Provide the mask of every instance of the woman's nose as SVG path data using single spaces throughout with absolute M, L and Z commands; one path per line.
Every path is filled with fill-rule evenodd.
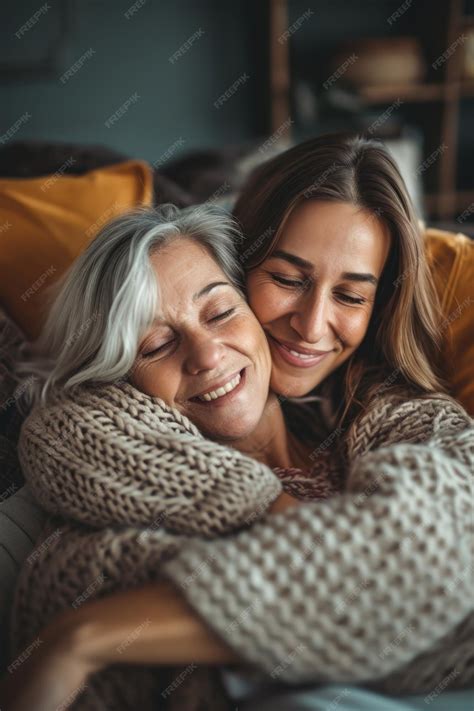
M 218 366 L 222 356 L 222 344 L 218 341 L 207 336 L 190 338 L 188 342 L 188 352 L 185 358 L 184 364 L 186 370 L 189 374 L 194 375 L 206 370 L 213 370 Z
M 292 327 L 307 344 L 316 344 L 322 340 L 328 333 L 330 329 L 331 313 L 331 305 L 328 299 L 323 295 L 314 295 L 314 293 L 308 293 L 304 298 L 300 300 L 297 307 L 290 318 L 290 324 Z

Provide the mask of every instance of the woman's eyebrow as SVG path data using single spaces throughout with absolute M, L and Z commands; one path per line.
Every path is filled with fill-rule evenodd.
M 268 256 L 271 258 L 277 258 L 282 259 L 294 265 L 295 266 L 313 270 L 314 266 L 311 262 L 306 260 L 291 253 L 289 253 L 283 250 L 277 250 Z
M 193 302 L 197 300 L 208 293 L 215 288 L 219 286 L 232 286 L 227 282 L 219 281 L 217 282 L 213 282 L 209 284 L 200 291 L 194 294 L 192 298 Z M 151 333 L 151 329 L 161 326 L 167 326 L 161 316 L 157 316 L 153 321 L 149 332 L 142 341 L 144 342 Z
M 213 282 L 209 284 L 201 290 L 192 296 L 193 303 L 194 302 L 203 296 L 206 295 L 215 288 L 221 286 L 232 286 L 228 282 L 219 281 Z
M 361 273 L 345 272 L 342 274 L 342 278 L 351 281 L 363 282 L 367 282 L 371 283 L 376 286 L 378 284 L 378 280 L 373 274 L 369 273 Z
M 282 259 L 298 267 L 314 271 L 314 266 L 311 262 L 291 253 L 281 250 L 277 250 L 270 255 L 269 258 L 277 258 Z M 377 285 L 379 280 L 371 273 L 364 273 L 344 272 L 341 277 L 350 281 L 367 282 Z

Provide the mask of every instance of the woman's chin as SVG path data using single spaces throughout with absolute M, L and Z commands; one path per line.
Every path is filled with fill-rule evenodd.
M 227 442 L 230 443 L 247 439 L 254 431 L 257 423 L 247 424 L 249 423 L 238 423 L 238 427 L 234 421 L 227 426 L 225 422 L 218 426 L 211 428 L 208 423 L 205 427 L 198 427 L 205 436 L 215 441 L 223 443 Z
M 280 369 L 274 367 L 272 370 L 270 385 L 271 390 L 283 398 L 300 397 L 306 396 L 310 392 L 322 381 L 323 377 L 316 375 L 312 377 L 297 375 L 291 375 L 287 373 L 283 373 Z

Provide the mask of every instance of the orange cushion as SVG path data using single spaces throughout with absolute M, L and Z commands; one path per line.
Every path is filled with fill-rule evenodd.
M 152 204 L 153 194 L 151 167 L 145 162 L 133 160 L 92 171 L 80 176 L 56 174 L 32 179 L 0 179 L 0 303 L 29 339 L 36 338 L 40 331 L 46 309 L 46 287 L 52 284 L 84 249 L 103 225 L 113 217 L 135 206 Z
M 464 235 L 429 229 L 425 233 L 425 239 L 427 254 L 444 315 L 442 330 L 445 335 L 443 353 L 443 358 L 446 368 L 446 377 L 450 386 L 452 395 L 463 405 L 470 415 L 474 415 L 474 242 Z

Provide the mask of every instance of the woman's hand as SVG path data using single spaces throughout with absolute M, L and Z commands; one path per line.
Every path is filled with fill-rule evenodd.
M 216 665 L 238 663 L 240 659 L 209 627 L 189 605 L 178 589 L 166 581 L 161 581 L 85 603 L 77 610 L 70 609 L 61 613 L 40 634 L 41 644 L 24 663 L 0 684 L 0 711 L 56 711 L 74 700 L 82 691 L 89 675 L 111 664 L 119 663 L 169 665 L 196 663 Z
M 80 648 L 79 639 L 74 638 L 76 633 L 72 628 L 68 629 L 61 624 L 53 624 L 39 635 L 40 644 L 26 661 L 0 681 L 0 708 L 4 711 L 55 711 L 62 708 L 66 709 L 81 694 L 87 683 L 88 676 L 97 669 L 78 653 Z
M 241 660 L 224 642 L 220 640 L 189 605 L 179 590 L 165 580 L 88 602 L 76 610 L 69 609 L 61 613 L 40 634 L 41 644 L 21 666 L 0 683 L 0 711 L 55 711 L 59 708 L 66 708 L 82 691 L 89 675 L 111 664 L 118 663 L 170 665 L 198 663 L 215 665 L 237 663 Z

